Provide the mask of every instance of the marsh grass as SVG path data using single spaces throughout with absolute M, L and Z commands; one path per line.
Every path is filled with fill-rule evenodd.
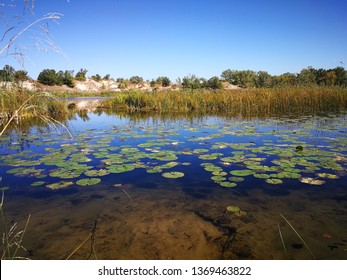
M 45 92 L 32 92 L 18 88 L 5 89 L 5 88 L 0 89 L 0 123 L 2 127 L 0 131 L 0 137 L 15 119 L 18 124 L 20 119 L 28 119 L 36 117 L 40 119 L 46 123 L 50 123 L 54 126 L 59 125 L 65 126 L 57 120 L 68 116 L 68 112 L 66 104 L 49 93 Z
M 205 90 L 186 91 L 188 90 L 156 92 L 151 93 L 134 91 L 119 93 L 114 97 L 103 101 L 102 106 L 105 107 L 128 110 L 129 112 L 144 111 L 177 112 L 222 113 L 227 113 L 236 116 L 263 116 L 289 114 L 304 113 L 312 113 L 324 111 L 339 111 L 347 109 L 347 88 L 335 87 L 291 87 L 287 88 L 255 89 L 225 90 L 219 90 L 215 91 Z
M 22 230 L 19 230 L 17 222 L 15 222 L 12 226 L 8 227 L 7 223 L 3 209 L 4 201 L 4 193 L 5 189 L 2 187 L 2 193 L 0 205 L 0 209 L 1 229 L 2 232 L 0 253 L 1 255 L 1 259 L 7 259 L 11 260 L 15 259 L 19 259 L 23 258 L 17 255 L 20 249 L 26 251 L 22 244 L 23 243 L 23 239 L 27 230 L 30 221 L 31 215 L 30 213 Z

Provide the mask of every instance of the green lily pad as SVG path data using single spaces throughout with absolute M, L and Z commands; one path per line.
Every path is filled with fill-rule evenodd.
M 335 174 L 325 173 L 317 173 L 317 176 L 321 178 L 334 179 L 339 179 L 339 176 Z
M 43 181 L 37 181 L 31 184 L 31 186 L 35 187 L 36 186 L 40 186 L 46 183 Z
M 212 176 L 211 179 L 216 182 L 219 182 L 227 180 L 227 178 L 222 176 Z
M 265 183 L 272 184 L 282 184 L 283 182 L 283 180 L 274 178 L 270 178 L 265 180 L 267 182 Z
M 236 183 L 230 182 L 220 182 L 219 185 L 223 187 L 229 187 L 227 188 L 231 187 L 235 187 L 238 185 Z
M 236 177 L 233 176 L 228 178 L 230 180 L 228 181 L 235 182 L 241 182 L 245 180 L 243 177 Z
M 253 175 L 254 173 L 254 171 L 246 169 L 242 170 L 233 170 L 229 173 L 235 176 L 246 176 Z
M 101 182 L 101 179 L 99 178 L 88 178 L 84 179 L 81 179 L 76 182 L 77 185 L 82 186 L 86 186 L 95 185 Z
M 121 165 L 116 165 L 108 166 L 107 168 L 110 173 L 120 173 L 132 171 L 137 167 L 133 164 L 123 164 Z
M 231 212 L 235 212 L 240 211 L 240 208 L 237 206 L 227 206 L 227 208 L 226 209 Z
M 104 176 L 110 174 L 110 172 L 106 169 L 102 169 L 98 170 L 89 170 L 84 173 L 84 175 L 91 177 L 97 176 L 96 177 Z
M 184 176 L 184 173 L 180 172 L 166 172 L 162 174 L 163 177 L 173 179 L 179 178 Z
M 61 182 L 50 184 L 45 186 L 48 188 L 53 189 L 51 190 L 56 190 L 68 187 L 69 186 L 73 185 L 73 182 L 69 181 L 61 181 Z

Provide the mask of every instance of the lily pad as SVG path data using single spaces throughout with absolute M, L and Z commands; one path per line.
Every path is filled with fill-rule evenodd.
M 104 176 L 110 174 L 108 170 L 106 169 L 102 169 L 98 170 L 89 170 L 83 174 L 90 177 L 92 177 L 97 176 L 95 177 Z
M 321 178 L 334 179 L 339 179 L 339 176 L 335 174 L 325 173 L 317 173 L 317 176 Z
M 227 206 L 227 208 L 226 209 L 231 212 L 235 212 L 240 211 L 240 208 L 237 206 Z
M 282 184 L 283 182 L 283 180 L 274 178 L 270 178 L 265 180 L 267 182 L 265 183 L 272 184 Z
M 69 181 L 61 181 L 61 182 L 50 184 L 45 186 L 48 188 L 53 189 L 51 190 L 56 190 L 68 187 L 69 186 L 73 185 L 73 182 Z
M 298 180 L 301 182 L 306 184 L 315 185 L 322 185 L 326 183 L 325 181 L 309 177 L 302 177 Z
M 184 176 L 184 173 L 180 172 L 166 172 L 162 174 L 163 177 L 173 179 L 179 178 Z
M 253 175 L 254 173 L 254 171 L 246 169 L 242 169 L 244 170 L 233 170 L 229 173 L 235 176 L 246 176 Z
M 77 185 L 82 186 L 86 186 L 95 185 L 101 182 L 101 179 L 99 178 L 88 178 L 84 179 L 81 179 L 76 182 Z
M 220 182 L 219 185 L 223 187 L 229 187 L 227 188 L 231 187 L 235 187 L 238 185 L 236 183 L 230 182 Z
M 46 183 L 43 181 L 37 181 L 31 184 L 31 186 L 35 187 L 36 186 L 40 186 Z

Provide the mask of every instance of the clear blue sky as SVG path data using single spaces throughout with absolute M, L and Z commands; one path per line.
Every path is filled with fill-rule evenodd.
M 66 58 L 53 52 L 29 52 L 25 67 L 31 77 L 36 78 L 39 72 L 46 68 L 61 70 L 72 69 L 76 72 L 81 68 L 86 68 L 89 76 L 96 74 L 104 75 L 109 74 L 114 78 L 138 75 L 150 80 L 159 76 L 168 76 L 171 80 L 191 74 L 207 78 L 219 76 L 225 69 L 267 71 L 273 75 L 289 72 L 296 73 L 308 66 L 328 69 L 347 65 L 347 0 L 289 0 L 285 1 L 275 0 L 204 0 L 200 1 L 180 0 L 150 0 L 146 1 L 124 0 L 100 0 L 96 1 L 74 0 L 57 0 L 51 1 L 35 0 L 34 16 L 27 16 L 26 20 L 38 18 L 49 12 L 58 12 L 63 14 L 59 26 L 51 21 L 50 28 L 54 42 L 65 52 Z M 10 58 L 1 57 L 0 65 L 11 64 L 17 69 L 22 68 Z M 22 39 L 23 44 L 31 38 L 27 33 Z M 1 31 L 5 29 L 1 21 Z

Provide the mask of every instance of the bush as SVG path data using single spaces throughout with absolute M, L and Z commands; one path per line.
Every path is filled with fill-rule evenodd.
M 44 70 L 40 72 L 38 77 L 37 80 L 41 83 L 45 85 L 53 86 L 54 85 L 58 85 L 61 83 L 59 75 L 58 75 L 54 69 L 44 69 Z
M 82 68 L 76 73 L 75 78 L 76 80 L 81 81 L 86 81 L 86 73 L 89 71 L 85 69 L 82 69 Z
M 55 70 L 51 69 L 46 69 L 41 72 L 40 73 L 37 80 L 41 83 L 45 85 L 53 86 L 56 85 L 64 85 L 64 84 L 70 87 L 74 87 L 73 72 L 74 71 L 67 71 L 69 70 L 56 72 Z
M 215 76 L 211 78 L 206 82 L 206 87 L 210 89 L 220 89 L 224 86 L 223 85 L 221 81 L 218 77 Z
M 134 84 L 138 84 L 143 82 L 143 78 L 138 76 L 133 76 L 129 79 L 130 81 L 130 82 Z

